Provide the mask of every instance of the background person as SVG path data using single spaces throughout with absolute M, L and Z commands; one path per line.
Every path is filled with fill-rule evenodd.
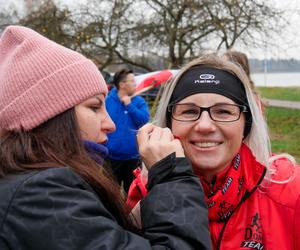
M 209 212 L 209 222 L 213 249 L 266 249 L 270 250 L 283 249 L 300 249 L 299 231 L 300 223 L 299 209 L 300 205 L 300 178 L 299 167 L 295 166 L 294 159 L 288 155 L 271 156 L 270 143 L 264 119 L 251 90 L 248 76 L 236 64 L 213 55 L 208 55 L 195 60 L 183 67 L 177 76 L 165 87 L 156 116 L 156 124 L 162 127 L 169 127 L 176 138 L 180 140 L 183 146 L 186 156 L 191 160 L 194 172 L 200 179 L 204 189 Z M 130 192 L 140 188 L 145 182 L 145 175 L 133 182 Z M 137 200 L 132 200 L 131 196 L 136 199 L 129 191 L 129 204 L 133 205 Z
M 109 162 L 114 174 L 117 178 L 119 184 L 123 184 L 126 194 L 133 179 L 132 171 L 140 165 L 140 158 L 136 143 L 136 131 L 141 127 L 148 122 L 150 117 L 149 113 L 148 106 L 144 99 L 140 96 L 131 97 L 135 91 L 135 78 L 133 72 L 127 69 L 123 69 L 115 73 L 113 80 L 115 87 L 110 92 L 106 100 L 106 104 L 108 112 L 110 115 L 116 126 L 116 131 L 108 135 L 109 140 L 106 145 L 109 150 Z
M 226 59 L 235 63 L 242 68 L 245 72 L 249 79 L 250 87 L 257 101 L 259 107 L 263 114 L 265 111 L 265 104 L 264 104 L 260 95 L 256 88 L 254 83 L 251 77 L 250 67 L 249 60 L 246 54 L 242 52 L 238 51 L 229 50 L 223 54 L 223 57 Z
M 200 183 L 192 173 L 191 166 L 185 158 L 179 140 L 174 139 L 169 129 L 162 129 L 149 124 L 139 131 L 137 139 L 146 166 L 149 170 L 149 195 L 141 202 L 142 230 L 137 234 L 120 195 L 120 188 L 110 177 L 107 171 L 98 163 L 104 150 L 102 145 L 107 139 L 107 134 L 113 132 L 115 127 L 106 110 L 105 103 L 107 88 L 105 81 L 95 65 L 84 57 L 49 40 L 30 29 L 18 26 L 8 26 L 0 38 L 0 198 L 0 250 L 17 249 L 31 250 L 40 249 L 50 250 L 86 249 L 210 249 L 210 244 L 206 209 Z M 89 147 L 99 145 L 99 156 L 96 147 Z M 195 218 L 194 214 L 202 215 Z

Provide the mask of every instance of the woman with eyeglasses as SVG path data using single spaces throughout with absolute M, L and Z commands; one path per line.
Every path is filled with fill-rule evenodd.
M 214 249 L 266 249 L 270 250 L 285 249 L 300 249 L 299 231 L 300 227 L 300 182 L 299 169 L 295 164 L 293 157 L 286 155 L 275 155 L 271 153 L 269 136 L 263 116 L 252 93 L 247 75 L 235 64 L 215 55 L 206 55 L 191 62 L 181 69 L 178 75 L 166 85 L 156 115 L 156 124 L 162 127 L 169 127 L 176 138 L 181 141 L 186 155 L 191 161 L 194 172 L 200 179 L 205 191 L 206 201 L 209 212 L 209 220 L 211 239 Z M 137 195 L 137 191 L 142 191 L 143 197 L 148 193 L 145 188 L 146 180 L 145 171 L 141 171 L 132 185 L 129 192 L 129 203 L 132 207 L 141 196 Z

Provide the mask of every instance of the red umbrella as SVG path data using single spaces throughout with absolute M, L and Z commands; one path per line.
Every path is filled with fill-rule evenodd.
M 157 71 L 141 75 L 135 77 L 135 79 L 137 83 L 135 95 L 142 93 L 150 89 L 158 86 L 162 84 L 163 84 L 177 73 L 177 70 L 164 70 L 160 71 Z

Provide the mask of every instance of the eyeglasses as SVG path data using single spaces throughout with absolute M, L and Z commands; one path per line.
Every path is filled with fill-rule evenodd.
M 203 111 L 207 111 L 210 117 L 213 121 L 220 122 L 232 122 L 236 121 L 240 119 L 241 112 L 247 112 L 247 107 L 242 105 L 230 104 L 218 104 L 208 107 L 200 107 L 196 105 L 192 104 L 176 104 L 168 106 L 168 110 L 171 114 L 173 119 L 179 121 L 188 122 L 195 121 L 199 119 Z

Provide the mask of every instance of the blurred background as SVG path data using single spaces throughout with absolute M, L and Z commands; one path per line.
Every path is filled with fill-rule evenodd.
M 131 69 L 138 75 L 165 69 L 177 69 L 194 58 L 209 52 L 222 53 L 229 49 L 239 50 L 247 54 L 250 59 L 251 75 L 263 98 L 286 100 L 296 102 L 300 102 L 300 1 L 296 0 L 142 0 L 0 0 L 0 34 L 9 24 L 18 24 L 30 27 L 51 39 L 65 46 L 81 53 L 93 60 L 103 74 L 110 89 L 113 73 L 124 67 Z M 300 162 L 300 110 L 288 108 L 266 107 L 266 117 L 271 130 L 273 148 L 275 152 L 288 152 L 295 156 Z M 142 94 L 154 111 L 158 96 L 159 86 Z

